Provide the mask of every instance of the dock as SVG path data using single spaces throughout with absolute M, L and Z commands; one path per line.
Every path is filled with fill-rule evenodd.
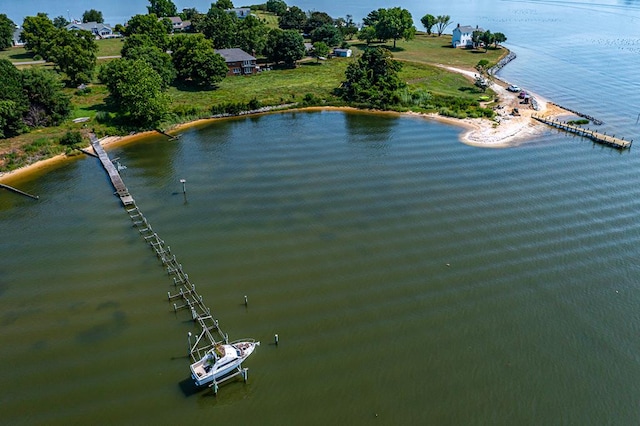
M 0 188 L 3 188 L 13 192 L 33 199 L 38 200 L 39 198 L 38 196 L 27 193 L 16 188 L 5 184 L 0 184 Z
M 599 132 L 581 127 L 576 125 L 569 124 L 563 121 L 550 119 L 550 118 L 537 115 L 532 115 L 532 118 L 553 127 L 575 134 L 579 136 L 588 138 L 598 143 L 621 149 L 630 149 L 633 142 L 633 140 L 626 140 L 623 138 L 619 138 L 614 135 L 607 135 L 606 132 Z
M 105 170 L 108 174 L 115 191 L 115 195 L 119 197 L 134 226 L 144 240 L 155 253 L 171 279 L 175 291 L 167 291 L 168 302 L 173 302 L 173 311 L 187 310 L 198 329 L 195 335 L 188 333 L 188 355 L 191 364 L 201 359 L 206 353 L 217 345 L 223 343 L 229 343 L 228 335 L 221 330 L 218 320 L 214 318 L 209 307 L 205 305 L 203 298 L 196 290 L 196 284 L 191 281 L 169 246 L 158 235 L 137 205 L 133 197 L 129 192 L 117 169 L 101 145 L 99 140 L 92 134 L 91 144 Z M 218 385 L 240 375 L 246 383 L 248 376 L 248 369 L 239 367 L 222 379 L 215 380 L 210 386 L 216 394 Z

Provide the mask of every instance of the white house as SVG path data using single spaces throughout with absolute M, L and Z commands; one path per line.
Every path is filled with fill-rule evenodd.
M 189 30 L 191 26 L 191 22 L 189 21 L 183 21 L 180 17 L 176 16 L 172 16 L 174 17 L 167 17 L 166 19 L 170 20 L 172 24 L 172 31 L 175 32 L 180 32 Z M 165 18 L 158 18 L 159 22 Z
M 24 46 L 24 42 L 20 41 L 20 37 L 22 32 L 22 28 L 15 28 L 13 34 L 12 43 L 14 47 L 20 47 Z
M 251 9 L 249 8 L 234 8 L 232 9 L 227 9 L 227 12 L 231 13 L 235 13 L 235 14 L 239 19 L 243 19 L 251 15 Z
M 454 28 L 452 35 L 452 45 L 454 48 L 461 47 L 473 47 L 473 41 L 472 39 L 474 31 L 480 31 L 484 32 L 483 28 L 468 26 L 461 26 L 459 23 L 456 28 Z
M 85 23 L 72 23 L 66 26 L 65 28 L 70 31 L 75 30 L 85 30 L 93 33 L 96 37 L 107 38 L 113 36 L 113 31 L 108 24 L 93 22 L 89 22 Z

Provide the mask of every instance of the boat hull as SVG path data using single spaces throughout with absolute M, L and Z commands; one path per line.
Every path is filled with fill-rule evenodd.
M 194 363 L 190 366 L 192 378 L 197 386 L 203 386 L 222 379 L 231 374 L 236 370 L 240 371 L 242 363 L 252 354 L 259 342 L 250 341 L 238 341 L 230 344 L 218 345 L 209 351 L 199 360 Z

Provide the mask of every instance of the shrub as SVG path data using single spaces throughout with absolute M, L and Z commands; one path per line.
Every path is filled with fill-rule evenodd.
M 201 111 L 200 110 L 197 106 L 180 104 L 173 109 L 173 113 L 180 117 L 198 116 L 199 115 Z
M 313 105 L 317 105 L 321 103 L 321 100 L 311 93 L 308 93 L 304 95 L 302 103 L 307 106 Z
M 260 101 L 255 98 L 253 98 L 247 105 L 249 110 L 256 110 L 260 108 L 261 106 L 261 105 Z
M 99 123 L 102 124 L 109 123 L 111 120 L 111 116 L 108 112 L 104 111 L 98 111 L 95 116 L 95 120 Z
M 65 135 L 60 138 L 59 142 L 61 145 L 73 147 L 80 145 L 83 141 L 82 135 L 77 131 L 68 131 Z

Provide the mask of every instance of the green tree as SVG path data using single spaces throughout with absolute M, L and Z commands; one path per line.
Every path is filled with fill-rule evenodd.
M 358 34 L 358 39 L 365 41 L 368 47 L 370 43 L 377 39 L 377 34 L 374 26 L 366 26 L 362 28 Z
M 177 9 L 174 3 L 170 0 L 149 0 L 150 5 L 147 6 L 148 14 L 155 14 L 159 18 L 166 17 L 170 17 L 177 16 Z
M 278 22 L 279 28 L 284 30 L 293 29 L 300 31 L 305 27 L 307 20 L 307 16 L 303 10 L 296 6 L 292 6 L 279 17 Z
M 267 43 L 266 54 L 268 59 L 273 62 L 278 63 L 283 62 L 286 66 L 295 67 L 297 61 L 303 58 L 305 53 L 304 39 L 298 31 L 294 30 L 288 30 L 272 29 L 269 33 Z
M 49 58 L 56 66 L 61 71 L 66 74 L 70 86 L 76 86 L 81 83 L 89 82 L 90 81 L 96 66 L 98 47 L 94 36 L 91 32 L 83 30 L 77 31 L 73 31 L 59 30 L 51 40 L 49 52 Z
M 154 45 L 162 50 L 166 50 L 169 43 L 169 39 L 167 27 L 159 20 L 155 14 L 144 15 L 139 14 L 132 17 L 128 22 L 125 35 L 130 36 L 134 34 L 146 34 L 152 40 Z
M 215 4 L 216 7 L 222 10 L 234 9 L 234 6 L 231 0 L 217 0 L 217 1 Z
M 60 15 L 53 19 L 53 22 L 54 26 L 58 29 L 64 29 L 70 23 L 64 16 Z
M 266 5 L 266 10 L 279 16 L 283 15 L 287 10 L 288 6 L 284 0 L 267 0 Z
M 484 45 L 485 49 L 485 54 L 488 50 L 489 46 L 493 43 L 494 43 L 494 35 L 488 30 L 484 31 L 482 34 L 480 38 L 480 39 Z
M 408 41 L 415 37 L 415 28 L 413 25 L 413 20 L 409 11 L 395 6 L 394 8 L 382 9 L 380 14 L 380 18 L 375 27 L 378 35 L 380 39 L 392 39 L 394 50 L 396 47 L 396 41 L 401 38 L 402 38 Z
M 152 67 L 158 74 L 161 78 L 163 83 L 163 88 L 167 88 L 172 83 L 176 77 L 176 71 L 170 55 L 155 46 L 149 42 L 148 43 L 135 46 L 129 46 L 125 49 L 123 46 L 123 52 L 122 57 L 126 59 L 134 60 L 142 60 Z
M 28 126 L 33 127 L 57 125 L 69 116 L 72 108 L 70 98 L 63 90 L 63 85 L 58 76 L 55 72 L 39 67 L 31 67 L 22 71 L 22 82 L 23 90 L 27 97 L 29 104 L 29 108 L 24 116 L 23 120 Z
M 311 32 L 310 37 L 312 42 L 316 42 L 320 41 L 323 42 L 329 46 L 337 46 L 341 44 L 343 40 L 342 34 L 337 27 L 329 24 L 326 24 L 322 26 L 315 29 Z
M 380 16 L 381 14 L 384 9 L 380 8 L 379 9 L 371 11 L 364 19 L 363 17 L 363 22 L 364 26 L 366 26 L 375 27 L 379 20 L 380 20 Z
M 351 40 L 358 32 L 358 29 L 353 20 L 351 15 L 346 15 L 346 19 L 344 20 L 342 25 L 338 26 L 343 36 L 343 39 Z
M 198 21 L 196 30 L 204 34 L 206 38 L 210 39 L 213 43 L 213 47 L 220 49 L 233 47 L 238 25 L 238 19 L 235 14 L 229 13 L 213 5 L 202 20 Z
M 55 32 L 60 30 L 56 29 L 52 22 L 48 17 L 46 13 L 39 13 L 35 16 L 29 16 L 24 19 L 22 27 L 22 32 L 20 38 L 25 44 L 25 48 L 37 55 L 47 58 L 48 56 L 48 45 Z
M 222 56 L 216 53 L 213 47 L 212 41 L 207 39 L 201 34 L 193 35 L 175 35 L 172 41 L 172 60 L 177 72 L 178 78 L 190 83 L 202 86 L 214 86 L 224 79 L 228 71 L 228 67 Z
M 83 23 L 92 22 L 103 23 L 104 21 L 102 12 L 94 9 L 86 10 L 83 14 L 82 21 Z
M 323 26 L 328 25 L 334 26 L 335 23 L 333 18 L 325 12 L 312 11 L 314 12 L 310 12 L 309 16 L 306 21 L 305 25 L 303 29 L 306 34 L 310 34 L 314 30 Z
M 163 90 L 163 83 L 161 77 L 154 71 L 152 67 L 142 60 L 117 59 L 110 62 L 101 69 L 100 77 L 106 85 L 110 93 L 108 101 L 118 112 L 123 119 L 139 127 L 148 128 L 155 125 L 164 118 L 169 109 L 169 97 Z
M 451 25 L 451 20 L 449 15 L 438 15 L 436 18 L 436 27 L 438 35 L 439 36 L 441 36 L 447 26 Z
M 0 14 L 0 50 L 5 50 L 12 47 L 12 43 L 13 33 L 15 28 L 15 24 L 12 20 L 8 18 L 6 14 Z
M 474 68 L 481 74 L 485 74 L 486 71 L 490 62 L 488 60 L 484 59 L 483 59 L 479 61 Z
M 390 105 L 398 103 L 399 99 L 398 90 L 406 86 L 400 79 L 398 74 L 402 67 L 401 63 L 393 59 L 391 53 L 385 49 L 379 47 L 367 49 L 357 61 L 349 64 L 345 73 L 345 80 L 341 86 L 341 95 L 344 100 L 351 102 L 363 103 L 378 108 L 385 108 Z
M 483 33 L 483 31 L 478 30 L 474 30 L 472 33 L 472 38 L 473 48 L 477 48 L 480 45 Z
M 432 29 L 436 24 L 436 17 L 430 14 L 426 14 L 421 18 L 421 22 L 423 25 L 428 35 L 432 35 Z
M 244 19 L 240 20 L 238 24 L 236 36 L 235 46 L 255 56 L 263 53 L 266 46 L 268 28 L 264 22 L 254 16 L 250 15 Z
M 498 32 L 497 32 L 493 34 L 494 38 L 495 47 L 497 48 L 499 44 L 503 43 L 508 40 L 504 33 Z
M 22 132 L 25 126 L 22 121 L 22 117 L 28 111 L 28 100 L 22 88 L 22 74 L 8 59 L 0 59 L 0 75 L 3 75 L 0 79 L 0 138 L 4 138 L 14 136 Z
M 199 15 L 198 9 L 194 8 L 184 8 L 180 14 L 181 19 L 183 20 L 187 20 L 191 21 L 194 17 L 195 16 Z
M 146 46 L 150 46 L 157 47 L 154 42 L 149 35 L 145 34 L 132 34 L 124 39 L 122 48 L 120 53 L 123 58 L 128 58 L 130 50 Z
M 321 41 L 318 41 L 313 44 L 312 56 L 316 58 L 317 58 L 317 62 L 319 63 L 320 58 L 325 57 L 329 54 L 330 50 L 329 46 L 325 43 Z

